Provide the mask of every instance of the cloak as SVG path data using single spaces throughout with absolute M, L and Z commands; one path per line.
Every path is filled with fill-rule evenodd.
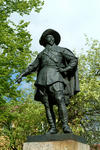
M 80 91 L 79 86 L 79 81 L 78 74 L 77 63 L 74 68 L 75 69 L 70 70 L 66 72 L 62 73 L 63 78 L 65 87 L 64 90 L 65 100 L 65 104 L 68 105 L 69 103 L 69 99 L 73 96 L 78 92 Z M 44 95 L 40 93 L 39 88 L 39 87 L 38 85 L 36 91 L 35 96 L 35 100 L 43 102 L 41 101 L 43 101 L 43 97 Z M 66 51 L 66 54 L 64 54 L 69 56 L 67 57 L 72 57 L 74 58 L 75 56 L 69 49 L 63 48 L 64 51 Z M 46 54 L 55 64 L 58 68 L 59 67 L 56 61 L 55 62 L 55 57 L 51 55 Z M 68 62 L 65 58 L 64 65 L 65 68 L 69 66 Z M 62 48 L 57 47 L 59 48 L 59 51 L 62 51 L 63 54 Z M 54 99 L 53 104 L 56 104 L 56 102 Z M 58 50 L 54 50 L 57 51 L 58 53 Z
M 78 69 L 77 64 L 74 69 L 70 71 L 66 72 L 65 73 L 63 77 L 64 77 L 65 89 L 64 94 L 65 92 L 65 102 L 67 106 L 70 102 L 69 101 L 69 100 L 71 97 L 75 95 L 79 92 L 80 92 L 79 82 Z M 69 51 L 71 50 L 64 48 L 68 51 L 68 55 L 71 56 L 76 56 L 71 52 L 73 51 Z M 65 66 L 68 66 L 68 64 L 69 63 L 65 62 Z

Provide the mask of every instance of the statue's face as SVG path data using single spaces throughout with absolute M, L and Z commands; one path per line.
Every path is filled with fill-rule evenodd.
M 53 45 L 55 41 L 54 37 L 52 36 L 54 35 L 47 35 L 45 38 L 47 44 Z

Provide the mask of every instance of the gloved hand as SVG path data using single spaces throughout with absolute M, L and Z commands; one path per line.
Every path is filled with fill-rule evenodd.
M 65 68 L 62 68 L 58 67 L 58 71 L 62 73 L 62 72 L 66 72 L 70 70 L 72 68 L 69 66 Z
M 58 72 L 62 72 L 61 73 L 66 71 L 64 70 L 66 69 L 62 68 L 57 69 L 60 71 Z

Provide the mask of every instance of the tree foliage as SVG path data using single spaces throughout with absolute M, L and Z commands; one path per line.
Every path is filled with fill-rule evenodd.
M 21 98 L 19 98 L 24 96 L 20 94 L 22 93 L 18 90 L 18 86 L 15 82 L 16 75 L 23 71 L 27 66 L 30 62 L 33 54 L 32 53 L 30 49 L 32 38 L 31 40 L 31 36 L 27 30 L 27 25 L 28 27 L 29 22 L 25 22 L 22 20 L 17 24 L 16 24 L 10 20 L 10 15 L 15 12 L 22 16 L 25 14 L 29 15 L 29 14 L 33 8 L 35 12 L 39 12 L 41 10 L 43 3 L 43 1 L 39 0 L 0 0 L 0 136 L 1 134 L 6 138 L 2 138 L 2 139 L 6 141 L 7 140 L 9 144 L 5 144 L 7 145 L 11 148 L 9 149 L 13 149 L 16 144 L 15 140 L 16 141 L 18 141 L 18 138 L 16 138 L 16 132 L 20 130 L 20 134 L 22 131 L 18 128 L 21 128 L 18 126 L 17 130 L 11 128 L 12 124 L 12 122 L 20 117 L 18 116 L 19 112 L 20 111 L 13 111 L 17 106 L 17 104 L 20 108 Z M 17 135 L 19 138 L 19 131 Z M 1 136 L 0 138 L 0 144 L 1 144 Z M 15 104 L 16 106 L 14 109 Z M 7 149 L 7 147 L 4 148 Z
M 47 122 L 44 120 L 46 119 L 45 116 L 43 105 L 42 106 L 39 102 L 38 104 L 34 101 L 32 100 L 30 96 L 26 97 L 28 98 L 25 98 L 19 102 L 17 101 L 11 101 L 5 105 L 5 106 L 1 109 L 6 110 L 4 114 L 2 116 L 1 114 L 2 123 L 0 124 L 2 129 L 1 132 L 1 136 L 8 140 L 8 144 L 3 146 L 3 149 L 5 146 L 5 149 L 20 150 L 22 149 L 23 144 L 25 141 L 27 137 L 27 136 L 32 135 L 36 135 L 42 133 L 44 133 L 45 129 L 43 128 L 48 128 L 43 126 L 47 126 Z
M 44 3 L 43 1 L 39 0 L 0 0 L 0 20 L 4 21 L 5 20 L 9 17 L 11 13 L 16 12 L 20 14 L 21 15 L 28 14 L 28 16 L 32 9 L 33 9 L 37 12 L 39 12 L 41 10 L 42 6 Z
M 19 92 L 15 89 L 17 89 L 17 87 L 14 83 L 14 80 L 13 80 L 16 74 L 26 68 L 27 64 L 31 61 L 31 55 L 32 53 L 30 49 L 31 43 L 31 36 L 27 30 L 27 25 L 28 27 L 29 22 L 24 22 L 22 19 L 19 24 L 14 24 L 9 18 L 12 13 L 16 12 L 20 14 L 20 15 L 29 14 L 33 8 L 34 8 L 36 12 L 39 12 L 43 3 L 42 1 L 38 0 L 28 0 L 30 1 L 24 0 L 1 0 L 0 3 L 0 103 L 4 102 L 7 100 L 15 99 L 18 98 L 18 94 L 20 96 Z
M 71 99 L 71 103 L 69 108 L 70 114 L 69 112 L 70 118 L 70 120 L 69 118 L 74 133 L 81 135 L 85 137 L 89 143 L 98 143 L 100 140 L 100 73 L 99 75 L 100 67 L 100 42 L 96 40 L 90 39 L 89 39 L 86 37 L 88 49 L 86 52 L 86 54 L 81 53 L 81 54 L 79 57 L 79 71 L 80 87 L 80 91 L 76 96 Z M 83 48 L 82 51 L 84 51 Z

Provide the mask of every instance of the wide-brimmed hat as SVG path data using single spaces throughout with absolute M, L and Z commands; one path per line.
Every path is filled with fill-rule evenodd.
M 40 39 L 39 41 L 40 45 L 46 46 L 45 36 L 46 37 L 48 35 L 53 35 L 53 36 L 55 39 L 55 44 L 58 45 L 59 44 L 61 39 L 60 34 L 56 31 L 52 29 L 49 29 L 45 30 L 40 38 Z

